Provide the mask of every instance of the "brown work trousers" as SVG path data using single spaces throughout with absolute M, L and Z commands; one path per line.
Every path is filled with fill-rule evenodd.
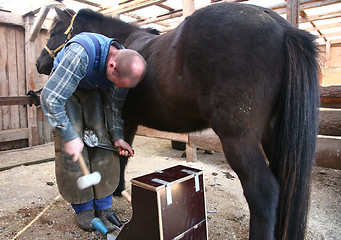
M 96 148 L 91 148 L 85 145 L 82 153 L 89 169 L 91 173 L 97 171 L 101 174 L 101 180 L 99 184 L 82 190 L 78 189 L 76 184 L 77 180 L 82 174 L 77 162 L 72 162 L 72 157 L 66 154 L 64 150 L 64 142 L 55 133 L 55 167 L 58 189 L 65 200 L 71 203 L 78 204 L 86 202 L 91 200 L 105 197 L 113 193 L 116 189 L 119 183 L 120 167 L 118 152 Z M 65 107 L 68 118 L 81 137 L 84 129 L 88 128 L 94 131 L 98 135 L 99 142 L 104 143 L 111 144 L 110 137 L 106 126 L 109 119 L 104 117 L 111 114 L 106 101 L 106 94 L 98 90 L 87 90 L 77 89 L 71 97 L 66 102 Z

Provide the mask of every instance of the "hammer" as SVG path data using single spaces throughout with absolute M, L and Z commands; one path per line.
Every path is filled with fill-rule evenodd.
M 90 174 L 90 172 L 86 165 L 85 161 L 81 153 L 79 156 L 78 163 L 83 175 L 82 177 L 78 178 L 77 183 L 78 188 L 81 190 L 82 190 L 93 185 L 94 185 L 98 184 L 101 180 L 101 176 L 99 172 L 96 171 L 96 172 Z

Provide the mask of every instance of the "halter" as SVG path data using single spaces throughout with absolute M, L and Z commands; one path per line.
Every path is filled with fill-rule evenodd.
M 49 53 L 50 57 L 54 59 L 56 58 L 56 54 L 62 49 L 71 38 L 71 34 L 73 29 L 73 25 L 75 18 L 77 14 L 74 14 L 72 17 L 71 21 L 69 26 L 64 33 L 67 37 L 64 43 L 57 47 L 56 49 L 52 50 L 47 47 L 47 45 L 44 46 L 44 49 Z M 69 14 L 71 15 L 70 12 Z

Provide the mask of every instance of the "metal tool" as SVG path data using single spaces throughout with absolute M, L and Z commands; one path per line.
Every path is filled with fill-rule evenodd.
M 90 148 L 96 147 L 108 150 L 119 152 L 123 150 L 125 150 L 120 147 L 115 147 L 109 144 L 100 143 L 96 134 L 93 130 L 89 129 L 85 129 L 83 132 L 83 140 L 87 146 L 92 147 Z M 134 155 L 134 150 L 132 150 L 133 152 Z M 131 156 L 130 153 L 129 156 Z
M 86 145 L 90 147 L 96 147 L 108 150 L 115 151 L 119 152 L 121 150 L 117 147 L 115 147 L 113 146 L 108 144 L 100 143 L 97 136 L 93 130 L 89 129 L 85 129 L 83 132 L 83 140 Z

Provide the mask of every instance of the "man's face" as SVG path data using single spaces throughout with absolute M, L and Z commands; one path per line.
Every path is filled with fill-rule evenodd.
M 113 68 L 108 68 L 106 73 L 106 77 L 112 82 L 113 82 L 116 88 L 122 87 L 127 88 L 133 87 L 130 79 L 126 78 L 120 78 L 115 71 L 115 69 Z

